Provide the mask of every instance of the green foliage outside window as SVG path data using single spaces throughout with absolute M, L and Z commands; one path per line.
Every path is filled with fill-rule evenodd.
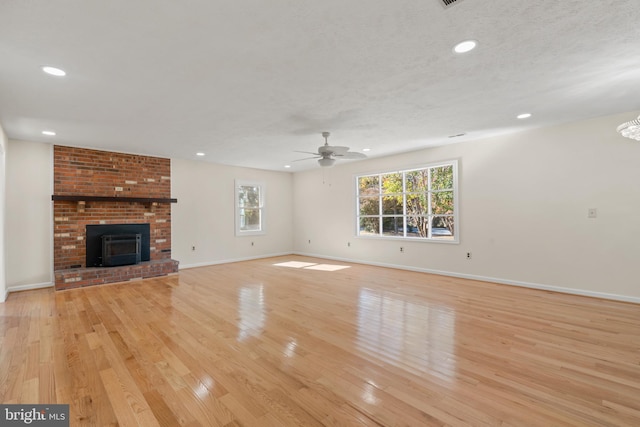
M 263 208 L 262 204 L 261 185 L 246 185 L 242 184 L 237 186 L 237 205 L 238 221 L 239 221 L 238 228 L 239 232 L 254 232 L 262 230 L 262 212 Z
M 377 235 L 428 239 L 455 240 L 455 163 L 452 163 L 412 170 L 363 176 L 358 177 L 358 213 L 359 235 Z

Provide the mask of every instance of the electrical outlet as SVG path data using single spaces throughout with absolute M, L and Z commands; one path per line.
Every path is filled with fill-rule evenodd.
M 254 246 L 254 242 L 251 242 L 251 246 Z
M 400 247 L 400 252 L 404 252 L 404 247 Z
M 348 242 L 347 245 L 349 248 L 351 246 L 350 242 Z
M 194 251 L 196 250 L 196 247 L 194 246 L 192 246 L 191 250 Z
M 467 252 L 466 255 L 466 259 L 470 260 L 471 258 L 472 260 L 472 254 L 471 252 Z
M 309 238 L 308 243 L 311 244 L 311 240 Z

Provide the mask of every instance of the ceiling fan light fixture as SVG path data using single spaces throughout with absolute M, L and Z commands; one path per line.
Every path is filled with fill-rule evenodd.
M 617 132 L 619 132 L 622 136 L 639 141 L 640 141 L 640 115 L 638 118 L 622 124 L 617 127 Z
M 325 140 L 324 145 L 320 146 L 316 152 L 298 151 L 298 152 L 310 154 L 315 157 L 301 159 L 293 161 L 299 161 L 311 159 L 318 159 L 318 164 L 322 167 L 332 167 L 335 163 L 336 160 L 348 160 L 363 159 L 367 157 L 366 155 L 362 153 L 349 151 L 351 149 L 346 146 L 330 146 L 328 143 L 329 132 L 322 132 L 322 135 Z
M 331 158 L 325 158 L 327 157 L 318 159 L 318 162 L 321 167 L 331 167 L 334 165 L 335 161 L 335 159 Z

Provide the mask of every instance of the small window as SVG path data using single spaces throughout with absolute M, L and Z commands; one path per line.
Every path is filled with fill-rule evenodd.
M 265 196 L 265 185 L 260 182 L 255 182 L 235 180 L 235 202 L 236 236 L 263 234 L 266 232 L 265 225 L 265 208 L 264 204 Z
M 421 239 L 425 240 L 458 242 L 457 221 L 458 211 L 457 206 L 457 161 L 450 161 L 414 169 L 367 175 L 356 177 L 357 193 L 357 236 Z

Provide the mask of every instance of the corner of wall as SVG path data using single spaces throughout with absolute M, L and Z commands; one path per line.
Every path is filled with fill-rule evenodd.
M 7 138 L 1 125 L 0 126 L 0 303 L 2 303 L 6 300 L 8 293 L 6 286 L 5 261 L 5 238 L 4 234 L 5 226 L 6 186 L 5 188 L 6 178 L 6 172 L 5 163 Z
M 5 156 L 5 170 L 6 178 L 4 224 L 5 260 L 5 288 L 11 292 L 17 287 L 50 282 L 52 278 L 51 263 L 51 236 L 54 230 L 51 226 L 51 187 L 52 183 L 51 144 L 29 141 L 7 140 Z

